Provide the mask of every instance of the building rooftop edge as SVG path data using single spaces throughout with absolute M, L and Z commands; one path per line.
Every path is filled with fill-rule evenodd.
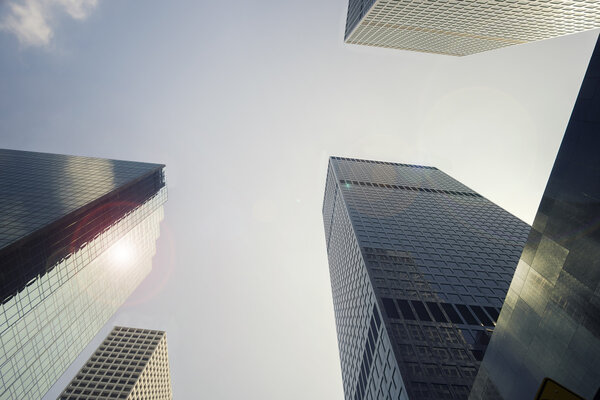
M 128 160 L 112 158 L 105 157 L 89 156 L 71 154 L 61 153 L 44 152 L 36 151 L 5 148 L 0 147 L 0 151 L 8 151 L 18 153 L 24 153 L 39 154 L 52 155 L 65 156 L 79 158 L 98 159 L 103 160 L 118 161 L 150 165 L 154 166 L 157 169 L 166 167 L 166 164 L 160 163 L 142 161 Z
M 354 158 L 335 156 L 330 156 L 329 159 L 332 160 L 345 160 L 350 161 L 370 163 L 372 164 L 391 165 L 406 167 L 417 168 L 422 168 L 427 169 L 438 170 L 438 168 L 431 166 L 427 166 L 412 164 L 399 163 L 384 161 L 370 160 Z
M 130 329 L 146 331 L 153 331 L 158 332 L 162 334 L 166 334 L 166 331 L 158 329 L 144 328 L 128 326 L 116 325 L 115 324 L 111 330 L 112 331 L 116 329 Z

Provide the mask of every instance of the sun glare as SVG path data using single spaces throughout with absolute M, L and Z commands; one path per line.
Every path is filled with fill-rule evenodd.
M 112 258 L 115 264 L 120 265 L 128 265 L 132 263 L 134 259 L 135 255 L 134 246 L 130 243 L 126 241 L 121 240 L 113 245 L 110 250 Z

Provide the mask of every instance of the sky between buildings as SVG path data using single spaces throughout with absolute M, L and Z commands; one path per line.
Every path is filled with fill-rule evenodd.
M 460 58 L 346 45 L 342 42 L 347 0 L 177 1 L 7 0 L 0 2 L 0 147 L 47 152 L 166 163 L 169 192 L 153 272 L 105 327 L 45 399 L 55 399 L 114 324 L 167 330 L 174 398 L 239 399 L 343 399 L 342 387 L 321 211 L 328 157 L 334 155 L 436 166 L 530 224 L 541 197 L 598 33 L 594 31 Z

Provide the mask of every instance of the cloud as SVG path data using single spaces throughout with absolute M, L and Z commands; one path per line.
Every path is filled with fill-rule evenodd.
M 82 20 L 86 18 L 97 5 L 97 0 L 46 0 L 47 3 L 54 3 L 62 7 L 71 17 L 75 19 Z
M 97 0 L 17 0 L 7 4 L 8 13 L 0 21 L 0 30 L 6 31 L 15 35 L 18 39 L 20 43 L 26 46 L 45 46 L 49 44 L 53 36 L 54 32 L 53 28 L 58 22 L 61 17 L 67 16 L 73 19 L 80 20 L 85 20 L 97 5 Z

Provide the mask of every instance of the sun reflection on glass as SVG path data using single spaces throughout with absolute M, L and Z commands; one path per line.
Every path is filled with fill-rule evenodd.
M 113 245 L 110 249 L 110 253 L 112 261 L 117 265 L 121 266 L 128 265 L 132 263 L 135 257 L 135 250 L 133 245 L 129 241 L 121 240 Z

